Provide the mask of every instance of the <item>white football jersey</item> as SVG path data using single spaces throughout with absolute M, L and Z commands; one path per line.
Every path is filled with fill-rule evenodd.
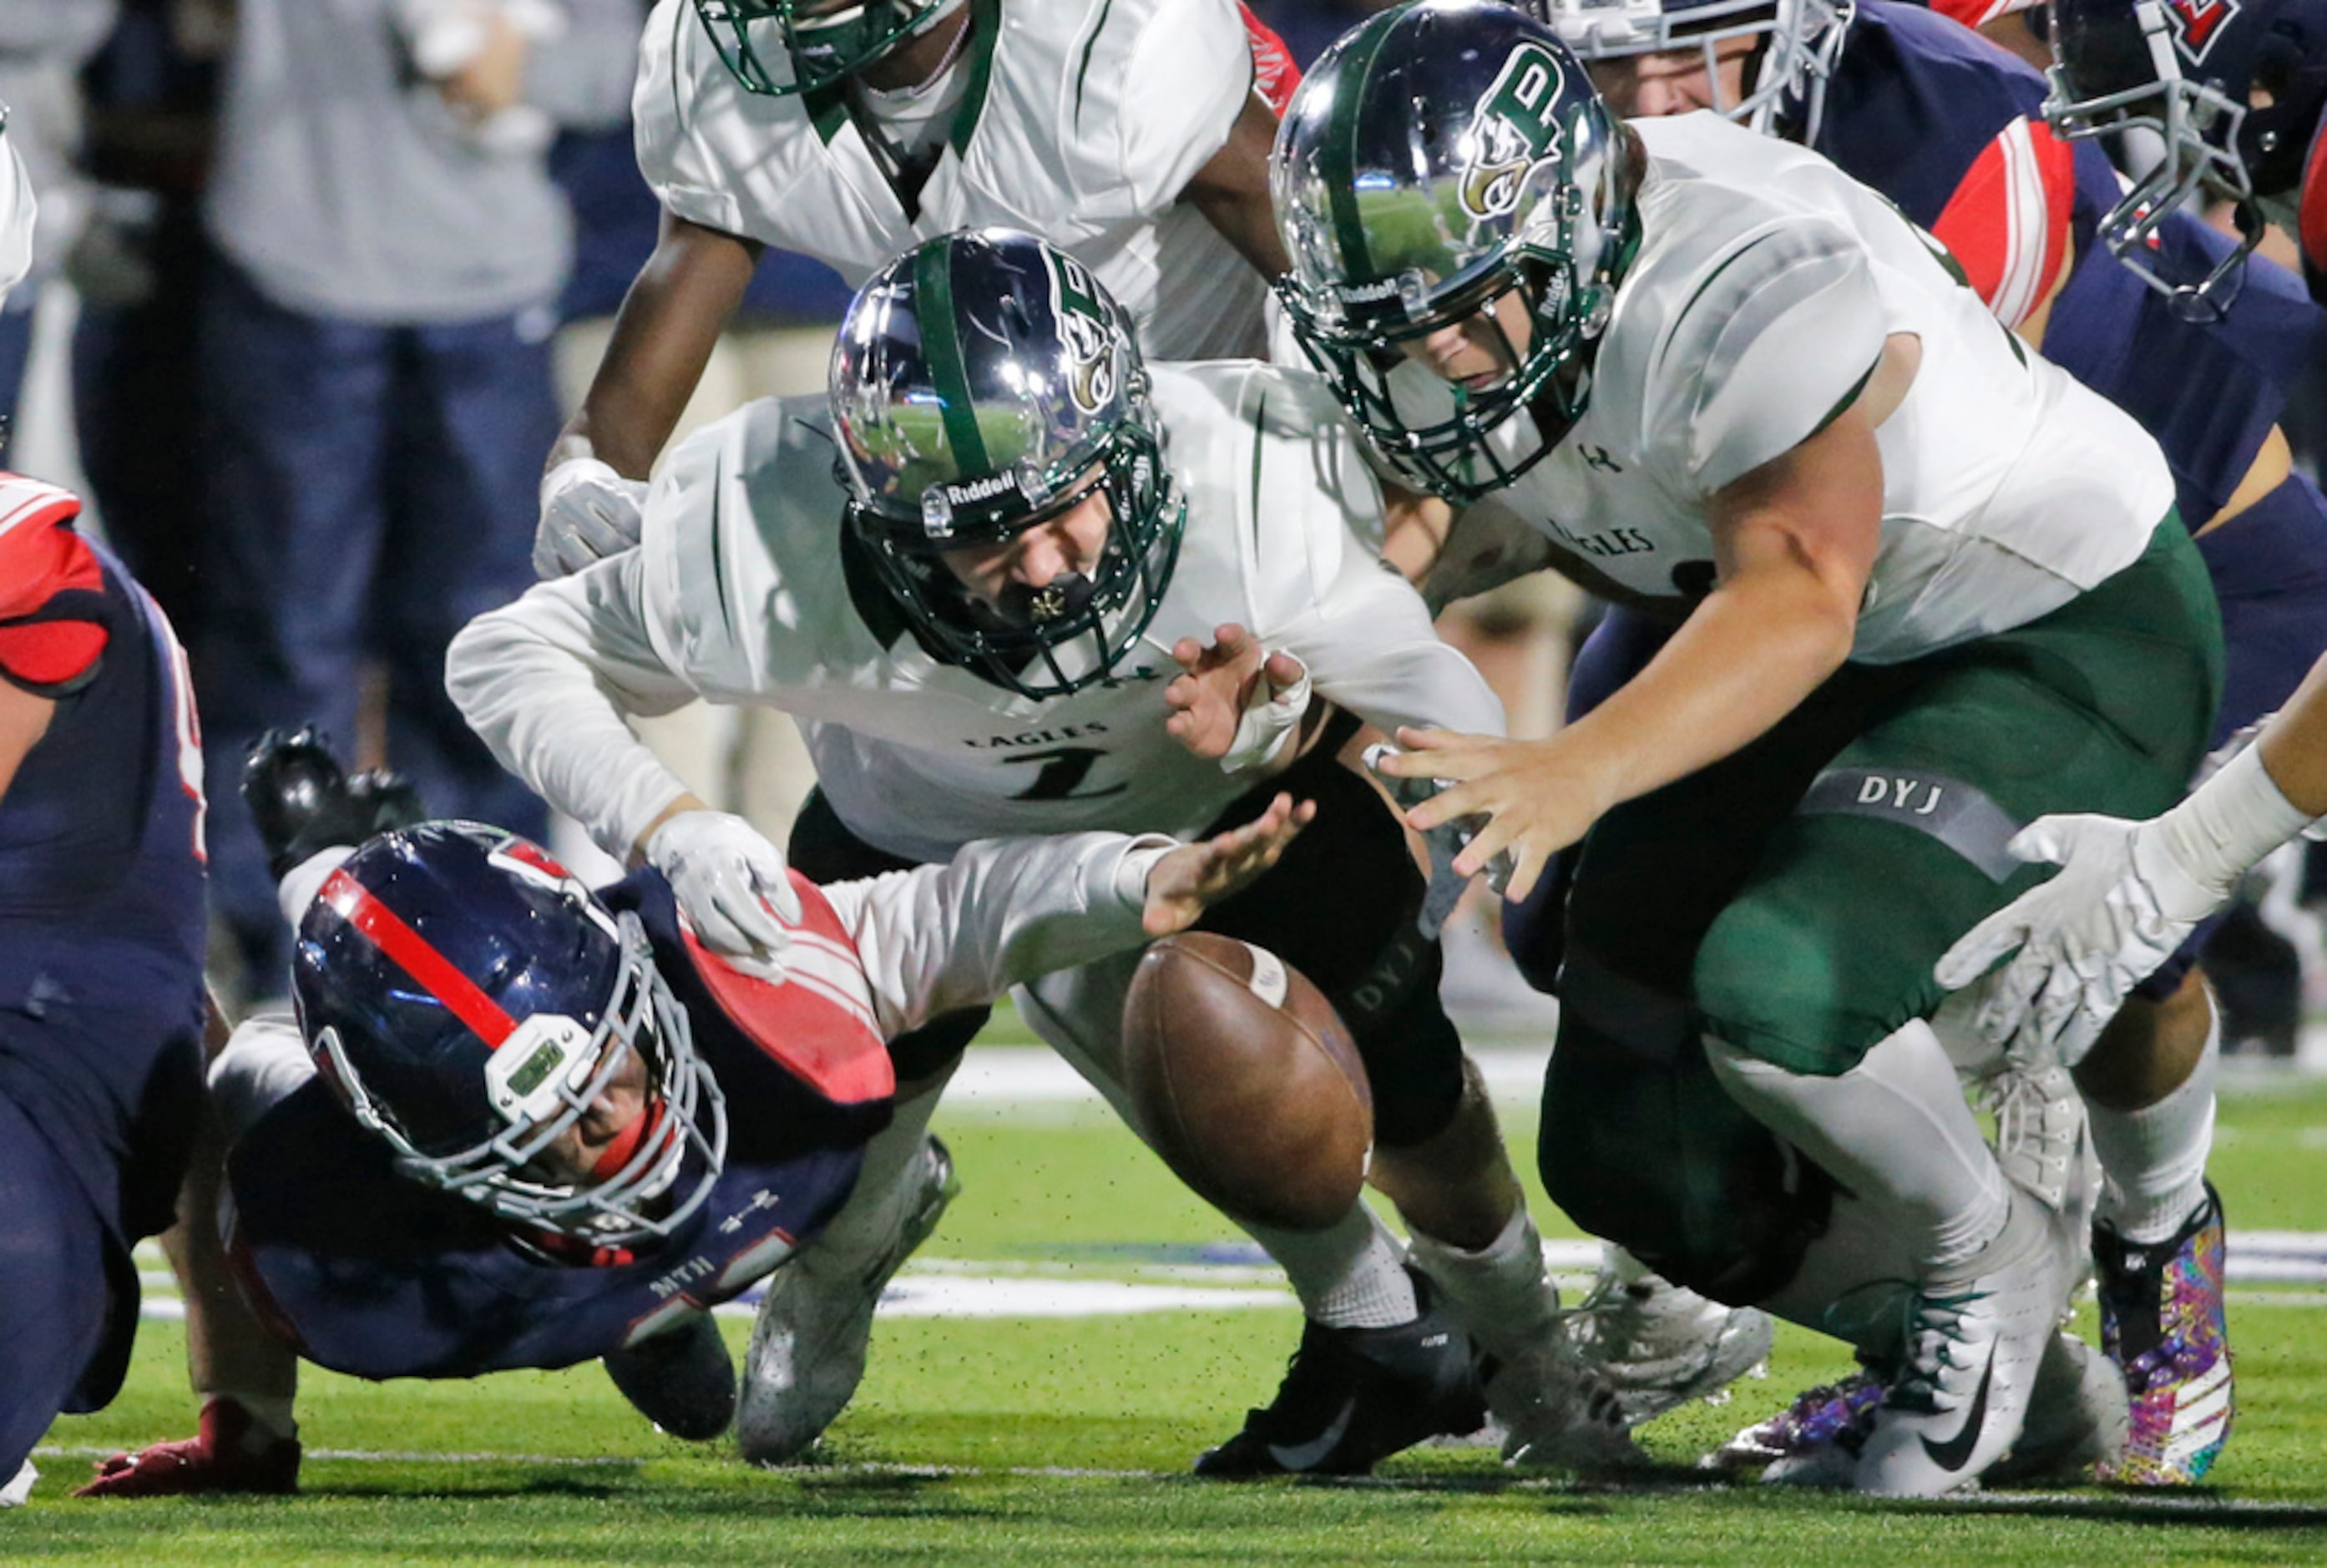
M 1920 367 L 1903 402 L 1876 430 L 1885 478 L 1882 542 L 1859 617 L 1853 658 L 1893 663 L 2037 619 L 2134 562 L 2173 503 L 2172 478 L 2154 441 L 2126 415 L 2023 346 L 1958 279 L 1941 252 L 1885 200 L 1814 154 L 1702 113 L 1630 122 L 1651 155 L 1639 199 L 1643 235 L 1600 345 L 1587 411 L 1547 458 L 1481 506 L 1509 511 L 1626 588 L 1648 596 L 1700 598 L 1715 581 L 1708 504 L 1720 488 L 1811 436 L 1860 390 L 1893 332 L 1920 338 Z M 1536 441 L 1524 415 L 1497 433 L 1508 457 Z M 1418 366 L 1400 369 L 1401 397 L 1419 394 Z
M 620 854 L 683 788 L 622 726 L 618 711 L 660 712 L 689 699 L 778 707 L 799 718 L 826 798 L 854 833 L 886 851 L 918 861 L 943 859 L 970 839 L 1097 829 L 1195 835 L 1257 781 L 1192 755 L 1165 733 L 1164 686 L 1178 672 L 1167 651 L 1182 636 L 1210 643 L 1217 625 L 1235 621 L 1306 663 L 1315 692 L 1388 730 L 1404 723 L 1501 733 L 1501 706 L 1467 659 L 1436 639 L 1420 597 L 1352 533 L 1352 520 L 1378 534 L 1379 491 L 1336 406 L 1316 378 L 1247 361 L 1150 367 L 1170 464 L 1187 499 L 1184 528 L 1172 579 L 1145 635 L 1108 684 L 1036 701 L 930 658 L 865 570 L 852 571 L 841 547 L 844 506 L 824 398 L 762 399 L 700 431 L 675 451 L 649 494 L 641 546 L 571 577 L 543 583 L 466 628 L 448 654 L 448 686 L 468 719 L 504 763 Z
M 1038 234 L 1084 261 L 1132 317 L 1142 350 L 1152 359 L 1228 358 L 1262 352 L 1265 282 L 1192 204 L 1178 201 L 1192 176 L 1221 148 L 1252 88 L 1251 44 L 1233 0 L 973 0 L 972 34 L 953 70 L 963 74 L 962 98 L 936 167 L 911 206 L 900 199 L 838 90 L 777 98 L 746 92 L 723 64 L 690 0 L 660 0 L 647 25 L 633 107 L 638 159 L 646 180 L 669 211 L 704 226 L 812 256 L 832 266 L 854 287 L 912 244 L 962 228 L 1003 224 Z M 763 51 L 782 56 L 771 29 Z

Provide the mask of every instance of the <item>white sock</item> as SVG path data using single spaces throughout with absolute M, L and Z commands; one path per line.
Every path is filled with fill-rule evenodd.
M 2188 1079 L 2154 1105 L 2135 1111 L 2110 1110 L 2088 1101 L 2089 1125 L 2106 1179 L 2098 1218 L 2128 1241 L 2154 1244 L 2169 1239 L 2205 1199 L 2203 1181 L 2214 1126 L 2220 1030 L 2219 1009 L 2213 1011 L 2204 1048 Z
M 1469 1251 L 1414 1230 L 1409 1239 L 1414 1257 L 1441 1289 L 1454 1315 L 1485 1350 L 1506 1360 L 1526 1348 L 1545 1342 L 1556 1320 L 1560 1297 L 1545 1270 L 1541 1240 L 1524 1205 L 1520 1204 L 1498 1237 L 1481 1251 Z
M 818 1267 L 854 1267 L 872 1262 L 889 1247 L 896 1233 L 899 1206 L 905 1200 L 931 1118 L 959 1058 L 939 1074 L 921 1083 L 912 1098 L 895 1103 L 891 1124 L 867 1143 L 859 1177 L 846 1204 L 802 1251 L 802 1257 L 814 1257 Z
M 1796 1073 L 1708 1036 L 1706 1049 L 1716 1074 L 1747 1112 L 1800 1150 L 1846 1188 L 1895 1215 L 1913 1237 L 1912 1252 L 1928 1270 L 1944 1270 L 1970 1257 L 2004 1229 L 2010 1212 L 2009 1187 L 1964 1097 L 1953 1065 L 1931 1026 L 1918 1018 L 1875 1044 L 1855 1068 L 1834 1077 Z
M 1341 1221 L 1323 1232 L 1301 1232 L 1246 1224 L 1247 1232 L 1284 1268 L 1307 1318 L 1322 1325 L 1341 1328 L 1386 1328 L 1411 1322 L 1419 1315 L 1419 1305 L 1397 1242 L 1368 1205 L 1360 1200 Z

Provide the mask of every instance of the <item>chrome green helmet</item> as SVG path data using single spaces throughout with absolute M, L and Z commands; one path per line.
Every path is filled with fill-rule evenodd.
M 958 232 L 925 243 L 888 264 L 853 299 L 836 341 L 829 381 L 841 481 L 851 495 L 845 527 L 930 657 L 1033 698 L 1053 697 L 1108 680 L 1156 613 L 1176 558 L 1186 504 L 1164 462 L 1164 437 L 1126 315 L 1081 262 L 1031 235 L 995 229 Z M 998 603 L 974 595 L 944 561 L 949 552 L 1003 542 L 1104 493 L 1110 517 L 1098 562 L 1036 586 L 1014 585 Z
M 833 87 L 931 25 L 967 0 L 691 0 L 722 61 L 747 92 L 780 97 Z M 772 37 L 789 64 L 781 72 L 771 69 L 761 50 Z
M 1380 14 L 1339 40 L 1308 72 L 1285 115 L 1272 155 L 1272 197 L 1293 271 L 1276 285 L 1300 343 L 1387 462 L 1412 484 L 1462 503 L 1507 485 L 1548 452 L 1587 406 L 1593 353 L 1638 235 L 1625 136 L 1556 32 L 1530 15 L 1485 0 L 1422 0 Z M 1503 341 L 1515 369 L 1490 387 L 1448 381 L 1407 357 L 1408 347 L 1483 312 L 1513 290 L 1526 307 L 1528 342 Z M 1524 412 L 1533 416 L 1537 444 L 1504 429 Z

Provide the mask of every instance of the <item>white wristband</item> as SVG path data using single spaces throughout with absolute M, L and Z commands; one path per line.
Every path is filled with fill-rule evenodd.
M 2306 828 L 2313 819 L 2288 800 L 2262 764 L 2258 744 L 2241 750 L 2182 802 L 2156 820 L 2162 845 L 2187 875 L 2217 897 L 2226 896 L 2241 876 L 2272 852 Z

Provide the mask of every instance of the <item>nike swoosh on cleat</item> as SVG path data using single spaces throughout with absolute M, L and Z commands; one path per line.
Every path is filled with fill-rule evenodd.
M 1968 1461 L 1977 1444 L 1984 1421 L 1993 1374 L 1995 1349 L 1992 1347 L 1990 1358 L 1965 1421 L 1958 1433 L 1945 1442 L 1935 1442 L 1927 1434 L 1920 1439 L 1930 1459 L 1941 1469 L 1949 1472 L 1960 1470 Z
M 1267 1444 L 1267 1451 L 1273 1460 L 1287 1472 L 1306 1473 L 1329 1458 L 1346 1434 L 1353 1418 L 1358 1400 L 1351 1395 L 1346 1397 L 1336 1417 L 1318 1438 L 1295 1445 Z

